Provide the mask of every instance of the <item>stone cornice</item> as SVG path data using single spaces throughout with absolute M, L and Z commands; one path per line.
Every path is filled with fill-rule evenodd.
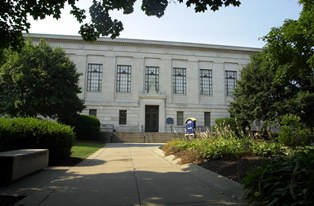
M 154 48 L 175 49 L 179 49 L 199 51 L 218 51 L 222 52 L 249 53 L 249 54 L 257 52 L 262 50 L 260 48 L 244 47 L 235 46 L 217 45 L 210 44 L 190 43 L 178 42 L 164 41 L 148 40 L 130 39 L 126 39 L 122 38 L 112 39 L 104 37 L 100 37 L 97 41 L 93 42 L 88 42 L 83 40 L 80 36 L 68 35 L 41 34 L 24 34 L 24 38 L 30 38 L 35 40 L 44 39 L 48 42 L 65 43 L 93 44 L 113 46 L 126 46 L 145 47 Z

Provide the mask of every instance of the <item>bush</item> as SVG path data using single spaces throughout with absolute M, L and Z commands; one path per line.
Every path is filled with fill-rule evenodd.
M 287 146 L 295 147 L 298 146 L 304 146 L 309 144 L 311 140 L 311 131 L 303 126 L 301 122 L 301 118 L 295 115 L 291 114 L 286 114 L 288 115 L 283 116 L 281 123 L 281 129 L 279 133 L 279 141 L 283 144 Z
M 188 145 L 188 144 L 181 145 L 186 141 L 177 140 L 173 140 L 168 142 L 162 147 L 162 149 L 165 153 L 166 156 L 174 154 L 178 152 L 186 149 Z
M 263 205 L 314 205 L 314 149 L 307 151 L 297 152 L 292 156 L 280 157 L 276 158 L 268 165 L 254 169 L 244 178 L 244 188 L 246 191 L 245 198 L 250 200 L 251 203 L 257 202 Z
M 269 141 L 258 139 L 254 139 L 250 141 L 250 146 L 251 154 L 255 156 L 268 157 L 270 157 L 277 154 L 281 154 L 285 152 L 283 148 L 283 145 L 279 143 L 276 141 Z
M 250 156 L 256 156 L 269 157 L 278 153 L 282 153 L 282 145 L 277 142 L 262 140 L 256 140 L 248 137 L 244 137 L 240 138 L 230 135 L 216 136 L 210 136 L 199 139 L 194 139 L 190 141 L 182 140 L 175 140 L 168 142 L 164 145 L 163 149 L 167 155 L 172 154 L 186 150 L 192 150 L 196 151 L 201 155 L 203 159 L 215 159 L 235 157 Z
M 228 118 L 220 118 L 215 120 L 215 126 L 216 126 L 223 129 L 223 128 L 227 127 L 226 126 L 231 128 L 234 132 L 237 128 L 237 127 L 235 119 L 230 117 L 226 117 Z
M 46 120 L 42 120 L 34 118 L 0 118 L 0 151 L 6 151 L 10 150 L 31 148 L 36 149 L 49 149 L 49 164 L 53 164 L 66 158 L 70 156 L 73 144 L 75 137 L 73 130 L 71 127 Z
M 74 127 L 74 131 L 76 135 L 77 139 L 86 140 L 96 140 L 99 138 L 100 134 L 100 122 L 98 118 L 94 116 L 86 115 L 77 115 L 77 116 L 73 122 L 69 124 Z
M 223 118 L 217 119 L 215 120 L 215 124 L 213 128 L 214 131 L 221 131 L 227 130 L 236 136 L 240 136 L 241 132 L 241 129 L 239 129 L 236 120 L 233 118 L 229 117 L 227 118 Z

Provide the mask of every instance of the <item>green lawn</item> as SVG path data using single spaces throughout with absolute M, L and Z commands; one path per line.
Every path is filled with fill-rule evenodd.
M 71 157 L 74 158 L 86 159 L 89 156 L 95 152 L 99 149 L 103 147 L 104 147 L 105 143 L 102 143 L 98 141 L 91 141 L 81 140 L 77 140 L 74 144 L 71 151 L 72 151 Z

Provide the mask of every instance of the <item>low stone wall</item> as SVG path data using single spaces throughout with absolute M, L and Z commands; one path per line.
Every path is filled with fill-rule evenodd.
M 4 184 L 10 183 L 20 178 L 42 169 L 48 166 L 49 153 L 47 149 L 21 149 L 19 150 L 15 150 L 3 152 L 0 152 L 0 163 L 1 167 L 0 172 L 0 182 Z

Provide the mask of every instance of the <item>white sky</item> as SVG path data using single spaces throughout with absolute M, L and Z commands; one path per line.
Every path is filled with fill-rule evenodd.
M 242 0 L 240 7 L 230 7 L 222 8 L 217 12 L 208 11 L 204 13 L 195 13 L 192 8 L 186 8 L 185 4 L 177 4 L 170 0 L 164 16 L 160 18 L 147 16 L 141 11 L 140 6 L 141 1 L 137 0 L 134 13 L 127 15 L 123 15 L 121 11 L 112 13 L 112 17 L 122 21 L 124 26 L 124 30 L 120 36 L 121 38 L 142 39 L 159 40 L 198 43 L 239 46 L 254 47 L 262 47 L 266 44 L 258 38 L 266 35 L 272 27 L 277 27 L 282 25 L 285 19 L 297 19 L 302 9 L 297 0 Z M 30 33 L 64 34 L 69 35 L 78 35 L 79 25 L 69 12 L 67 7 L 58 21 L 48 17 L 44 20 L 37 21 L 31 20 L 31 26 Z M 92 0 L 80 0 L 79 4 L 80 8 L 88 9 L 91 4 Z

